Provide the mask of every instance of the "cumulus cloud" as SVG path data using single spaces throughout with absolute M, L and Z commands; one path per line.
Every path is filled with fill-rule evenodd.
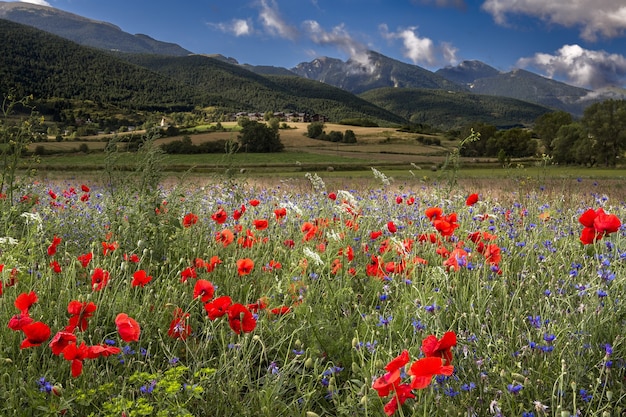
M 212 26 L 223 32 L 232 34 L 237 37 L 244 36 L 252 34 L 253 30 L 252 24 L 249 21 L 241 19 L 234 19 L 230 22 L 226 23 L 221 23 L 209 24 Z
M 403 55 L 411 60 L 416 65 L 420 64 L 430 66 L 435 66 L 444 62 L 447 64 L 455 64 L 457 60 L 456 55 L 458 49 L 445 41 L 436 46 L 431 39 L 424 37 L 419 37 L 417 33 L 417 27 L 411 27 L 404 29 L 399 29 L 395 32 L 389 32 L 387 25 L 383 24 L 379 27 L 382 37 L 388 40 L 393 40 L 398 39 L 402 41 L 404 49 Z
M 273 35 L 291 40 L 295 40 L 298 36 L 298 32 L 296 28 L 288 24 L 281 16 L 276 3 L 275 0 L 260 0 L 259 5 L 260 11 L 259 18 L 264 28 Z
M 314 43 L 326 46 L 334 46 L 348 55 L 355 62 L 361 65 L 370 71 L 372 70 L 367 47 L 353 38 L 348 32 L 343 25 L 336 26 L 331 31 L 327 31 L 322 28 L 317 21 L 311 20 L 306 20 L 303 24 L 304 29 Z
M 590 41 L 595 41 L 598 37 L 613 38 L 623 35 L 626 29 L 626 5 L 624 0 L 548 0 L 485 0 L 481 8 L 491 14 L 496 22 L 503 25 L 507 24 L 507 16 L 518 14 L 539 18 L 551 24 L 555 24 L 567 27 L 581 27 L 581 38 Z
M 545 53 L 538 53 L 531 57 L 521 58 L 516 65 L 523 67 L 530 66 L 544 72 L 549 78 L 561 77 L 571 84 L 582 87 L 595 89 L 610 86 L 623 86 L 626 81 L 626 57 L 618 54 L 612 54 L 605 51 L 597 51 L 584 49 L 578 45 L 564 45 L 553 55 Z
M 44 6 L 52 7 L 52 5 L 46 1 L 44 0 L 20 0 L 20 2 L 22 2 L 34 4 Z

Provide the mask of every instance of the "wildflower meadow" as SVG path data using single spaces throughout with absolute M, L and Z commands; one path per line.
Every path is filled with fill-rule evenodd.
M 334 187 L 321 175 L 313 174 L 296 184 L 277 180 L 268 185 L 237 180 L 112 183 L 108 178 L 23 181 L 1 198 L 0 249 L 0 414 L 4 416 L 471 416 L 617 416 L 626 414 L 626 299 L 626 236 L 621 221 L 626 218 L 626 203 L 594 188 L 591 180 L 582 180 L 565 195 L 538 187 L 494 193 L 461 185 L 451 189 L 417 180 L 397 183 L 375 170 L 370 186 Z

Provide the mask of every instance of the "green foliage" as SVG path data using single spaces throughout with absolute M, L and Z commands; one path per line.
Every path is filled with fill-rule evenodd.
M 223 139 L 212 141 L 207 141 L 197 145 L 193 144 L 189 136 L 184 136 L 183 139 L 169 142 L 161 145 L 160 147 L 166 154 L 205 154 L 224 153 L 227 147 L 229 141 Z
M 475 94 L 457 91 L 453 92 L 437 90 L 402 88 L 381 88 L 360 94 L 361 97 L 389 111 L 399 115 L 415 124 L 427 124 L 439 129 L 446 130 L 463 127 L 471 123 L 480 122 L 491 124 L 503 128 L 508 128 L 521 125 L 530 125 L 541 115 L 550 111 L 547 107 L 509 98 Z
M 593 104 L 587 108 L 581 121 L 587 132 L 593 140 L 593 153 L 598 163 L 607 167 L 615 165 L 619 157 L 621 157 L 626 147 L 626 100 L 614 100 L 610 99 L 600 103 Z
M 238 137 L 240 148 L 243 152 L 262 153 L 275 152 L 279 152 L 283 150 L 284 146 L 280 140 L 280 138 L 277 128 L 276 130 L 265 124 L 254 121 L 247 121 L 242 124 L 242 129 Z
M 322 122 L 313 122 L 307 125 L 307 137 L 312 138 L 317 138 L 321 136 L 324 132 L 324 123 Z
M 559 129 L 563 126 L 571 124 L 573 121 L 571 114 L 563 111 L 559 111 L 555 112 L 547 113 L 538 118 L 535 122 L 533 129 L 538 135 L 544 148 L 545 153 L 549 153 L 552 149 L 552 143 L 557 136 Z

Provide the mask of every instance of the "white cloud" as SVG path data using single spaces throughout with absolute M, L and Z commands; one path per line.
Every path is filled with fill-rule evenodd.
M 240 19 L 234 19 L 228 23 L 223 23 L 209 24 L 209 25 L 218 29 L 223 32 L 229 33 L 234 35 L 238 37 L 252 34 L 253 30 L 251 23 L 246 20 Z
M 336 26 L 329 32 L 322 28 L 317 21 L 311 20 L 303 21 L 303 26 L 313 42 L 319 45 L 332 46 L 336 47 L 348 55 L 352 60 L 365 67 L 370 71 L 372 70 L 371 64 L 367 53 L 368 49 L 365 45 L 355 40 L 347 31 L 343 25 Z
M 581 37 L 586 40 L 593 41 L 600 37 L 612 38 L 622 36 L 626 29 L 626 4 L 623 0 L 497 0 L 485 0 L 481 8 L 490 13 L 498 24 L 507 25 L 507 15 L 520 14 L 538 18 L 551 24 L 555 24 L 567 27 L 581 27 Z
M 456 64 L 456 54 L 458 50 L 449 43 L 443 42 L 436 46 L 430 38 L 423 37 L 419 37 L 417 33 L 417 27 L 411 27 L 404 29 L 399 29 L 395 32 L 389 32 L 387 25 L 383 24 L 379 26 L 382 37 L 388 40 L 400 39 L 404 47 L 403 55 L 411 60 L 415 65 L 422 64 L 420 65 L 434 66 L 439 65 L 442 61 L 448 64 Z
M 553 55 L 545 53 L 538 53 L 533 56 L 520 59 L 516 65 L 523 67 L 531 66 L 543 72 L 550 78 L 563 78 L 569 83 L 582 87 L 595 89 L 610 86 L 623 86 L 626 81 L 626 57 L 618 54 L 611 54 L 605 51 L 597 51 L 584 49 L 578 45 L 564 45 Z
M 20 0 L 20 2 L 22 2 L 34 4 L 44 6 L 53 7 L 51 4 L 44 0 Z
M 277 36 L 291 40 L 294 40 L 298 37 L 298 33 L 297 29 L 285 22 L 278 11 L 278 7 L 275 0 L 260 0 L 259 5 L 260 10 L 259 17 L 264 28 L 270 33 L 275 36 Z

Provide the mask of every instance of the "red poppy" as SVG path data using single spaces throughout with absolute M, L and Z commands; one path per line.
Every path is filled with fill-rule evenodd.
M 305 234 L 303 238 L 303 241 L 308 241 L 312 239 L 317 234 L 319 230 L 317 226 L 310 222 L 304 222 L 302 226 L 301 227 L 301 231 Z
M 55 235 L 51 244 L 48 246 L 47 251 L 47 252 L 49 256 L 53 256 L 56 252 L 57 250 L 57 246 L 61 243 L 62 239 L 59 237 L 58 237 Z
M 176 308 L 174 311 L 174 318 L 170 324 L 168 331 L 168 335 L 173 338 L 178 339 L 184 340 L 192 333 L 192 329 L 188 323 L 189 313 L 185 313 L 182 309 Z
M 214 295 L 215 290 L 213 284 L 209 281 L 202 279 L 196 281 L 194 288 L 193 298 L 197 298 L 200 297 L 202 302 L 206 303 L 212 299 Z
M 465 205 L 468 206 L 472 206 L 478 202 L 479 198 L 478 194 L 477 193 L 473 193 L 468 196 L 465 202 Z
M 196 279 L 197 277 L 197 273 L 195 268 L 193 267 L 188 267 L 181 271 L 181 282 L 184 283 L 190 278 Z
M 225 247 L 229 246 L 234 240 L 234 235 L 232 231 L 228 229 L 224 229 L 216 234 L 216 241 L 220 243 Z
M 251 273 L 254 267 L 254 261 L 253 261 L 249 258 L 245 258 L 243 259 L 239 259 L 236 263 L 239 276 L 242 276 L 247 275 Z
M 603 234 L 608 234 L 617 232 L 621 226 L 621 222 L 617 216 L 613 214 L 607 214 L 600 208 L 597 215 L 594 220 L 594 228 L 599 232 Z
M 138 341 L 140 336 L 141 330 L 139 325 L 136 320 L 135 320 L 124 313 L 119 313 L 116 317 L 115 322 L 118 332 L 120 336 L 125 342 Z
M 579 222 L 584 226 L 585 226 L 581 233 L 580 239 L 583 244 L 590 244 L 602 239 L 604 235 L 616 232 L 621 228 L 621 222 L 617 216 L 613 214 L 606 214 L 602 208 L 598 208 L 597 210 L 589 209 L 582 214 L 579 218 Z
M 450 365 L 452 362 L 452 353 L 451 348 L 457 345 L 456 333 L 449 331 L 444 334 L 441 339 L 437 339 L 437 337 L 433 335 L 427 336 L 422 342 L 422 351 L 426 357 L 440 357 L 446 360 L 446 364 Z
M 443 214 L 443 210 L 439 207 L 431 207 L 427 209 L 426 209 L 425 213 L 426 217 L 430 219 L 432 221 L 439 219 L 442 215 Z
M 249 202 L 250 205 L 254 207 L 258 206 L 260 203 L 261 202 L 257 199 L 251 199 Z
M 332 192 L 328 194 L 328 198 L 334 201 L 337 197 L 336 193 Z
M 270 314 L 272 315 L 281 316 L 291 312 L 291 307 L 287 306 L 281 306 L 279 307 L 273 308 L 269 310 Z
M 258 230 L 263 230 L 267 229 L 268 225 L 268 221 L 265 219 L 255 219 L 253 222 L 254 227 Z
M 274 210 L 274 213 L 277 221 L 285 217 L 287 213 L 287 212 L 286 208 L 282 207 Z
M 93 359 L 100 357 L 105 357 L 116 354 L 118 354 L 122 351 L 119 347 L 104 345 L 94 345 L 92 346 L 88 346 L 88 350 L 87 357 Z
M 414 362 L 407 373 L 413 377 L 411 384 L 412 389 L 422 389 L 427 387 L 432 381 L 432 377 L 436 375 L 441 375 L 450 376 L 453 372 L 455 368 L 451 365 L 443 365 L 443 361 L 441 357 L 425 357 Z
M 458 271 L 461 266 L 467 266 L 469 254 L 465 250 L 460 248 L 456 248 L 449 254 L 449 258 L 445 261 L 444 261 L 443 265 L 447 267 L 447 270 L 454 269 L 454 271 Z
M 19 349 L 30 348 L 28 347 L 38 346 L 50 338 L 51 332 L 49 326 L 42 322 L 39 321 L 28 324 L 21 329 L 26 337 L 22 342 Z
M 93 253 L 89 253 L 78 256 L 78 261 L 80 262 L 83 267 L 87 267 L 91 261 L 93 257 Z
M 77 328 L 81 331 L 85 331 L 88 326 L 88 320 L 93 314 L 97 310 L 97 306 L 92 302 L 82 302 L 74 300 L 69 303 L 67 308 L 68 312 L 71 316 L 68 325 L 64 330 L 68 332 L 73 332 Z
M 90 188 L 87 185 L 83 184 L 81 186 L 81 190 L 86 193 L 90 192 Z
M 378 393 L 379 397 L 384 397 L 394 390 L 400 382 L 401 378 L 401 369 L 410 361 L 408 352 L 405 348 L 402 353 L 390 361 L 385 367 L 388 372 L 374 381 L 373 387 Z
M 397 196 L 395 200 L 397 204 L 401 204 L 403 202 L 403 198 L 401 196 Z
M 51 190 L 49 190 L 48 193 L 52 200 L 53 198 L 53 200 L 57 199 L 57 194 Z
M 370 239 L 374 240 L 381 236 L 383 232 L 379 230 L 377 231 L 372 231 L 370 234 Z
M 391 416 L 397 411 L 398 407 L 404 404 L 407 399 L 412 399 L 416 397 L 412 392 L 412 388 L 410 384 L 403 383 L 396 386 L 394 396 L 386 403 L 384 407 L 384 411 L 387 416 Z
M 222 260 L 216 255 L 215 255 L 211 257 L 211 258 L 205 265 L 207 272 L 211 272 L 218 266 L 216 265 L 222 264 Z
M 95 268 L 91 278 L 92 284 L 92 289 L 95 291 L 99 291 L 103 289 L 107 284 L 109 280 L 110 276 L 109 272 L 100 268 Z
M 62 272 L 62 269 L 59 263 L 55 260 L 50 263 L 50 266 L 54 272 L 58 274 Z
M 225 223 L 228 217 L 228 215 L 224 209 L 223 208 L 219 208 L 216 212 L 211 215 L 211 217 L 216 223 L 221 224 Z
M 8 327 L 15 331 L 22 331 L 24 327 L 30 324 L 34 321 L 28 314 L 16 314 L 9 320 Z
M 393 221 L 389 221 L 387 224 L 387 228 L 390 233 L 392 233 L 392 234 L 397 232 L 397 228 L 394 222 Z
M 187 213 L 183 218 L 183 227 L 188 228 L 197 223 L 198 219 L 197 215 L 193 213 Z
M 64 331 L 58 331 L 55 335 L 50 342 L 49 345 L 53 353 L 53 354 L 57 356 L 61 354 L 64 349 L 71 343 L 75 343 L 77 339 L 76 335 L 70 332 Z
M 152 280 L 152 276 L 149 276 L 145 270 L 137 270 L 133 275 L 133 279 L 130 286 L 134 287 L 138 286 L 143 287 Z
M 89 350 L 87 346 L 84 341 L 79 345 L 72 343 L 67 345 L 62 352 L 65 359 L 71 361 L 71 371 L 72 377 L 76 378 L 82 373 L 83 365 L 83 360 L 89 358 Z
M 232 303 L 231 297 L 227 296 L 221 296 L 208 303 L 206 303 L 204 307 L 207 313 L 210 320 L 214 320 L 226 314 L 228 310 Z
M 236 334 L 240 334 L 242 332 L 247 333 L 251 332 L 255 329 L 256 325 L 256 320 L 250 311 L 242 304 L 237 303 L 229 306 L 228 313 L 229 325 Z
M 410 197 L 406 200 L 406 204 L 410 206 L 411 205 L 413 205 L 415 201 L 415 197 L 412 196 Z
M 22 293 L 18 295 L 14 303 L 15 307 L 20 310 L 22 314 L 28 315 L 30 307 L 38 301 L 38 297 L 34 291 L 27 293 Z

